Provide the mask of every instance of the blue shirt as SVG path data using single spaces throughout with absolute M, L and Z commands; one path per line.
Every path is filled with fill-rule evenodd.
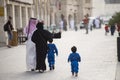
M 79 54 L 77 53 L 70 53 L 69 57 L 68 58 L 68 62 L 71 61 L 69 62 L 75 61 L 80 62 L 81 60 L 81 58 Z

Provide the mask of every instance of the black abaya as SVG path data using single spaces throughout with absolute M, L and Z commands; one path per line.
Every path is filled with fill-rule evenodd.
M 42 71 L 46 70 L 46 66 L 45 61 L 48 47 L 47 46 L 47 41 L 51 39 L 52 39 L 52 34 L 46 30 L 44 30 L 40 28 L 39 28 L 33 33 L 32 40 L 36 45 L 36 70 L 44 70 Z

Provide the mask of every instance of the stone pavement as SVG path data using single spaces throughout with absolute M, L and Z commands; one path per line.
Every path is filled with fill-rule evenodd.
M 6 43 L 0 42 L 0 47 L 2 47 L 6 46 Z
M 117 63 L 116 75 L 116 79 L 114 80 L 120 80 L 120 62 Z
M 26 70 L 26 65 L 25 61 L 26 55 L 26 49 L 25 45 L 20 45 L 12 48 L 2 47 L 0 49 L 0 80 L 120 80 L 120 77 L 117 76 L 120 74 L 120 65 L 117 60 L 117 37 L 117 31 L 114 36 L 111 36 L 110 33 L 106 36 L 105 37 L 104 28 L 101 29 L 96 29 L 88 33 L 90 34 L 86 35 L 85 33 L 85 30 L 78 30 L 77 32 L 73 31 L 69 31 L 65 32 L 62 33 L 62 38 L 60 39 L 55 39 L 54 42 L 58 48 L 59 52 L 59 54 L 56 58 L 55 70 L 53 71 L 49 71 L 48 65 L 46 60 L 47 67 L 47 71 L 45 73 L 31 72 Z M 71 75 L 70 68 L 70 63 L 67 62 L 68 55 L 70 54 L 71 50 L 70 50 L 73 45 L 77 46 L 78 53 L 80 53 L 82 60 L 82 61 L 79 66 L 79 72 L 78 77 L 74 77 Z

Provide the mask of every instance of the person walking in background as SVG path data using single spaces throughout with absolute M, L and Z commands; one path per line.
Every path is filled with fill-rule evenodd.
M 50 39 L 49 41 L 48 48 L 48 52 L 47 56 L 50 70 L 54 70 L 55 66 L 55 52 L 58 57 L 58 50 L 55 44 L 51 42 L 53 42 L 53 39 Z
M 74 45 L 71 49 L 72 53 L 71 52 L 68 58 L 68 62 L 71 62 L 71 70 L 73 77 L 75 73 L 76 78 L 78 75 L 79 66 L 78 62 L 81 62 L 81 58 L 79 54 L 80 53 L 75 52 L 77 51 L 77 49 Z
M 94 20 L 90 19 L 88 25 L 88 27 L 92 32 L 93 28 L 93 21 Z
M 105 24 L 105 34 L 106 36 L 108 32 L 109 34 L 109 28 L 108 24 Z
M 59 24 L 60 24 L 60 30 L 63 31 L 63 25 L 64 27 L 63 22 L 63 20 L 61 20 Z
M 36 25 L 38 21 L 37 20 L 36 18 L 30 18 L 28 25 L 24 28 L 24 33 L 27 37 L 26 46 L 26 64 L 27 70 L 29 70 L 34 71 L 36 67 L 36 50 L 35 45 L 31 40 L 31 36 L 32 38 L 33 33 L 36 29 Z
M 95 23 L 95 19 L 93 19 L 93 26 L 94 30 L 96 27 Z
M 100 27 L 100 21 L 98 17 L 97 19 L 96 17 L 95 22 L 96 29 L 99 29 Z
M 115 24 L 114 24 L 110 26 L 111 36 L 114 36 L 114 34 L 116 27 L 115 29 Z
M 67 23 L 66 19 L 63 19 L 63 30 L 66 31 L 67 31 Z
M 70 21 L 70 26 L 72 30 L 74 30 L 75 24 L 74 25 L 74 20 L 72 18 Z
M 9 18 L 7 22 L 4 26 L 4 31 L 7 32 L 8 38 L 7 47 L 10 48 L 11 48 L 11 44 L 10 44 L 13 38 L 13 34 L 12 30 L 14 29 L 12 23 L 11 24 L 12 17 L 10 15 Z
M 86 34 L 88 34 L 88 26 L 89 20 L 88 15 L 83 16 L 85 17 L 83 20 L 86 31 Z
M 36 48 L 36 70 L 40 70 L 38 71 L 42 73 L 46 70 L 46 63 L 45 63 L 47 51 L 48 50 L 47 41 L 51 40 L 52 38 L 52 33 L 51 33 L 48 31 L 43 29 L 44 22 L 43 24 L 42 20 L 41 22 L 38 22 L 38 24 L 36 26 L 37 29 L 36 30 L 33 34 L 32 36 L 32 40 L 35 44 Z

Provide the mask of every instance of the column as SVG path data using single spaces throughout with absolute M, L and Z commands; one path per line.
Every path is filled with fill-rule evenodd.
M 15 21 L 15 7 L 13 3 L 12 5 L 12 16 L 13 26 L 14 30 L 16 30 Z
M 6 44 L 7 40 L 6 41 L 7 37 L 4 31 L 3 30 L 3 26 L 4 24 L 7 20 L 7 12 L 6 1 L 4 0 L 0 0 L 0 5 L 1 9 L 5 10 L 1 12 L 3 12 L 3 15 L 0 15 L 0 46 L 2 42 L 2 44 Z
M 25 7 L 26 14 L 25 12 L 26 16 L 26 23 L 28 23 L 28 19 L 29 21 L 28 16 L 28 7 Z
M 20 7 L 21 6 L 17 5 L 15 7 L 15 22 L 16 26 L 15 24 L 16 29 L 19 29 L 21 27 L 20 24 Z
M 28 20 L 32 17 L 34 17 L 32 15 L 32 11 L 31 7 L 28 7 Z
M 22 9 L 20 8 L 22 8 L 20 4 L 19 8 L 20 14 L 20 26 L 22 29 Z
M 22 9 L 22 27 L 25 27 L 26 25 L 26 11 L 24 6 L 20 9 Z

